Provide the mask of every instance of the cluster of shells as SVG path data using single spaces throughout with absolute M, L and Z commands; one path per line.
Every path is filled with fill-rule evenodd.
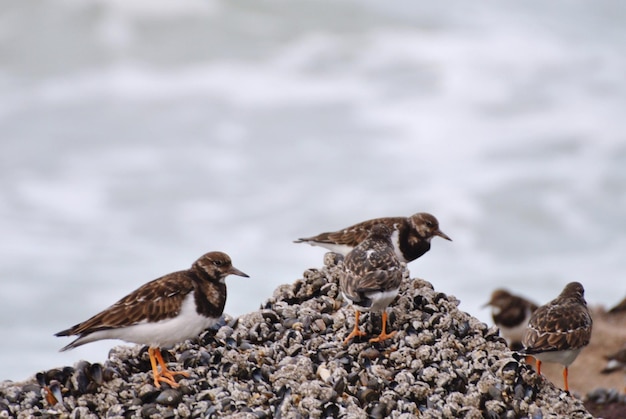
M 354 310 L 342 301 L 338 285 L 339 259 L 328 253 L 323 269 L 307 269 L 301 279 L 290 285 L 281 285 L 259 310 L 235 319 L 227 317 L 197 340 L 180 344 L 171 352 L 163 351 L 165 357 L 190 373 L 190 377 L 179 380 L 180 388 L 170 388 L 166 383 L 157 389 L 153 384 L 146 347 L 115 347 L 103 365 L 82 361 L 73 366 L 41 373 L 26 383 L 0 382 L 0 417 L 145 418 L 191 417 L 294 418 L 354 417 L 393 418 L 429 417 L 514 418 L 591 417 L 580 401 L 561 391 L 536 374 L 506 346 L 497 331 L 458 309 L 459 300 L 434 290 L 431 284 L 420 279 L 410 279 L 407 271 L 398 297 L 389 308 L 389 330 L 397 330 L 395 337 L 380 343 L 369 343 L 367 338 L 343 344 L 354 323 Z M 380 332 L 380 315 L 363 314 L 360 327 L 372 337 Z

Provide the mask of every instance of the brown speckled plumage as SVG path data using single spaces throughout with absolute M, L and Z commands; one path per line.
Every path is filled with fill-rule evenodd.
M 507 342 L 511 349 L 521 349 L 522 345 L 521 341 L 526 327 L 531 315 L 538 307 L 536 304 L 520 296 L 512 294 L 508 291 L 504 289 L 495 289 L 492 294 L 490 300 L 485 306 L 492 306 L 492 316 L 494 323 L 500 330 L 501 335 Z
M 86 335 L 100 330 L 124 327 L 145 321 L 150 322 L 156 322 L 178 316 L 183 301 L 188 294 L 193 292 L 197 313 L 207 317 L 218 318 L 223 312 L 227 295 L 226 286 L 223 280 L 226 276 L 232 273 L 232 265 L 230 259 L 226 254 L 219 252 L 212 252 L 204 255 L 195 262 L 190 269 L 171 273 L 156 279 L 145 284 L 110 307 L 87 320 L 68 329 L 57 333 L 56 336 Z M 72 343 L 66 346 L 63 350 L 78 346 Z
M 591 336 L 592 320 L 586 305 L 583 286 L 576 281 L 568 284 L 557 298 L 538 308 L 531 317 L 523 341 L 527 354 L 582 348 L 588 344 Z
M 56 336 L 77 336 L 79 337 L 60 350 L 64 351 L 94 341 L 104 339 L 119 339 L 150 346 L 149 351 L 155 378 L 155 385 L 159 386 L 159 382 L 165 382 L 176 387 L 173 375 L 183 373 L 173 373 L 167 369 L 158 350 L 159 347 L 195 337 L 203 330 L 220 317 L 223 312 L 227 295 L 224 279 L 229 275 L 249 276 L 232 266 L 230 256 L 221 252 L 210 252 L 199 258 L 190 269 L 171 273 L 147 283 L 123 298 L 113 305 L 89 319 L 70 328 L 57 333 Z M 161 373 L 156 368 L 157 360 L 161 366 Z
M 582 348 L 589 344 L 592 330 L 592 319 L 587 307 L 584 297 L 584 289 L 581 283 L 575 282 L 570 282 L 557 298 L 538 308 L 532 315 L 522 341 L 524 348 L 523 353 L 534 356 L 536 360 L 537 373 L 541 374 L 541 362 L 556 362 L 564 366 L 563 372 L 564 388 L 568 392 L 568 367 L 576 359 Z
M 345 255 L 368 237 L 369 232 L 374 225 L 383 224 L 391 230 L 391 234 L 397 233 L 397 241 L 391 242 L 400 261 L 407 263 L 418 258 L 427 252 L 431 246 L 430 241 L 435 235 L 451 241 L 449 237 L 440 230 L 438 221 L 433 215 L 426 213 L 417 213 L 409 217 L 387 217 L 368 220 L 343 229 L 338 231 L 322 233 L 313 237 L 297 239 L 294 243 L 306 243 L 323 247 Z
M 396 297 L 402 278 L 402 266 L 395 253 L 390 239 L 391 230 L 381 223 L 372 227 L 367 238 L 354 248 L 345 258 L 343 264 L 343 271 L 340 277 L 340 288 L 345 298 L 354 306 L 356 313 L 355 330 L 345 341 L 356 335 L 363 335 L 358 330 L 359 311 L 383 311 L 383 330 L 376 341 L 384 340 L 393 334 L 386 335 L 386 307 Z

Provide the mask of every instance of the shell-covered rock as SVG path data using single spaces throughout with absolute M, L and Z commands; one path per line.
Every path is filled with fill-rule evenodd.
M 380 333 L 380 315 L 363 313 L 360 327 L 369 335 L 344 346 L 343 341 L 353 326 L 354 310 L 342 302 L 338 284 L 340 258 L 326 257 L 326 267 L 304 271 L 303 277 L 290 285 L 281 285 L 259 310 L 234 319 L 228 317 L 194 341 L 188 341 L 164 353 L 174 369 L 184 368 L 191 376 L 179 381 L 180 387 L 173 389 L 164 384 L 159 390 L 153 385 L 146 347 L 115 347 L 102 365 L 79 362 L 74 366 L 44 372 L 24 383 L 0 382 L 0 417 L 58 416 L 76 418 L 117 417 L 132 418 L 155 417 L 222 417 L 232 415 L 255 418 L 389 417 L 393 418 L 428 417 L 509 418 L 528 417 L 591 418 L 580 400 L 565 393 L 534 373 L 518 356 L 509 350 L 497 331 L 458 309 L 458 299 L 433 290 L 432 284 L 420 279 L 410 279 L 406 270 L 399 297 L 389 306 L 389 329 L 398 331 L 394 337 L 381 343 L 369 343 L 367 339 Z

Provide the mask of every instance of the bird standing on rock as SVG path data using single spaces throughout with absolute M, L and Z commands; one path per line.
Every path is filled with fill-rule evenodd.
M 431 247 L 430 241 L 435 235 L 450 241 L 453 240 L 440 230 L 438 220 L 432 215 L 428 213 L 417 213 L 409 217 L 387 217 L 368 220 L 338 231 L 322 233 L 316 236 L 298 239 L 294 243 L 307 243 L 313 246 L 320 246 L 339 254 L 346 255 L 368 237 L 370 231 L 374 225 L 383 224 L 389 229 L 392 246 L 400 262 L 408 263 L 424 255 Z
M 565 391 L 569 391 L 568 380 L 568 368 L 585 346 L 589 344 L 592 330 L 592 319 L 584 298 L 584 287 L 578 282 L 570 282 L 557 298 L 538 308 L 531 317 L 522 341 L 525 349 L 521 352 L 536 358 L 537 373 L 541 375 L 541 362 L 548 362 L 558 363 L 564 366 L 563 375 Z
M 223 313 L 227 295 L 225 279 L 228 275 L 249 276 L 232 266 L 230 256 L 221 252 L 209 252 L 195 261 L 190 269 L 171 273 L 147 283 L 123 298 L 113 305 L 89 319 L 70 328 L 57 333 L 56 336 L 69 336 L 76 335 L 79 337 L 60 350 L 65 351 L 90 342 L 106 339 L 119 339 L 134 343 L 147 345 L 156 387 L 160 387 L 161 381 L 177 388 L 175 375 L 188 376 L 187 372 L 177 372 L 169 370 L 161 354 L 160 347 L 172 345 L 197 336 L 204 330 L 216 323 Z M 157 361 L 161 368 L 159 372 Z
M 359 322 L 360 312 L 367 311 L 382 312 L 382 329 L 380 334 L 375 338 L 370 339 L 370 342 L 381 342 L 393 336 L 396 332 L 386 333 L 387 313 L 386 308 L 397 296 L 402 279 L 402 266 L 394 251 L 391 239 L 392 232 L 385 224 L 377 224 L 372 227 L 367 238 L 346 255 L 343 264 L 343 270 L 340 276 L 340 287 L 343 295 L 355 310 L 355 323 L 353 331 L 345 338 L 344 344 L 358 336 L 364 336 L 365 332 L 359 331 Z

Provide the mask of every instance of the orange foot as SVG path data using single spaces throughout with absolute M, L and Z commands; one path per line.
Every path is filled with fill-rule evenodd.
M 388 333 L 382 332 L 376 337 L 369 340 L 369 342 L 373 343 L 376 342 L 381 342 L 388 339 L 392 337 L 396 334 L 396 331 L 392 331 L 394 332 Z
M 148 351 L 154 377 L 154 383 L 157 388 L 160 388 L 160 383 L 163 382 L 168 384 L 173 387 L 178 387 L 179 385 L 175 380 L 175 375 L 180 375 L 185 377 L 189 377 L 189 373 L 185 372 L 179 372 L 173 371 L 168 369 L 166 364 L 163 358 L 159 348 L 155 348 L 149 347 Z M 157 362 L 161 368 L 160 373 L 157 366 Z
M 354 327 L 352 331 L 344 340 L 344 345 L 348 343 L 349 341 L 355 337 L 359 337 L 364 336 L 367 334 L 364 332 L 360 331 L 358 326 L 359 324 L 360 312 L 357 310 L 355 310 L 355 323 Z
M 380 334 L 376 337 L 369 340 L 369 342 L 373 343 L 376 342 L 381 342 L 392 337 L 396 334 L 396 331 L 392 331 L 391 333 L 386 333 L 386 328 L 387 320 L 388 316 L 386 311 L 383 311 L 382 316 L 382 330 Z

